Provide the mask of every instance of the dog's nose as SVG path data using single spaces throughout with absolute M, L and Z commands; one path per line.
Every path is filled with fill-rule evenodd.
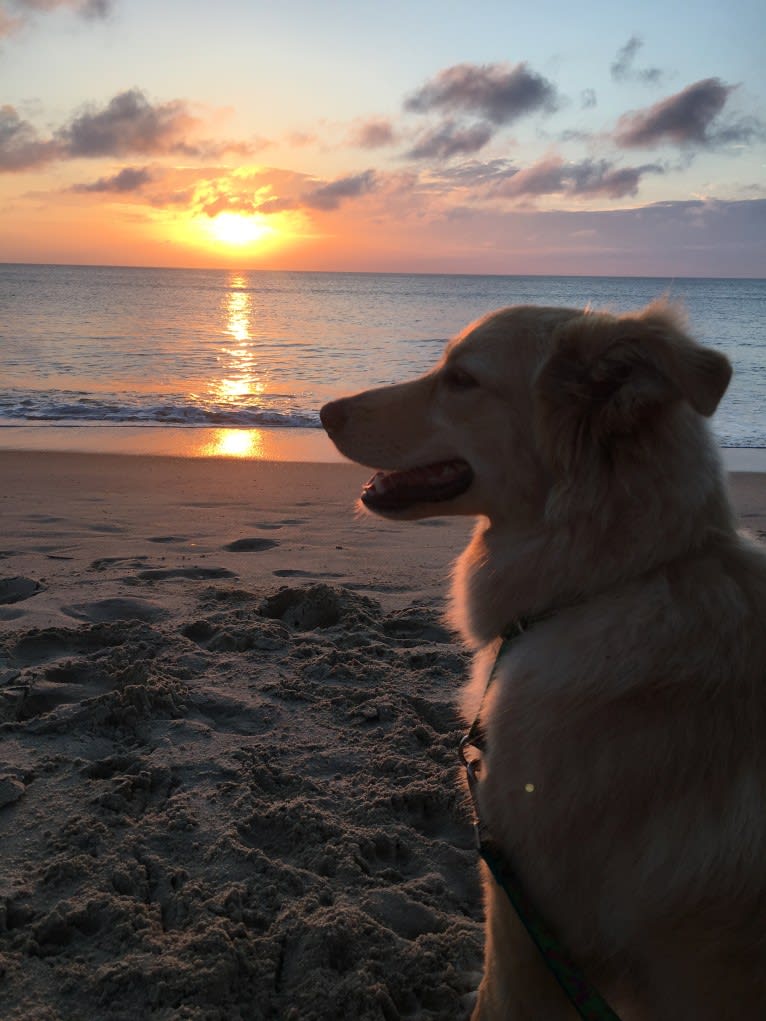
M 347 415 L 346 401 L 342 400 L 337 400 L 328 403 L 321 408 L 320 413 L 320 419 L 326 431 L 330 434 L 340 431 L 346 423 Z

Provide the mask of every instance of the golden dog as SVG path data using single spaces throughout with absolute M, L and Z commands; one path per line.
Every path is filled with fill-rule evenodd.
M 476 794 L 481 820 L 517 870 L 532 901 L 583 971 L 625 1021 L 719 1021 L 766 1018 L 766 556 L 737 533 L 718 454 L 706 425 L 730 381 L 728 360 L 688 338 L 678 312 L 661 301 L 634 315 L 616 316 L 562 308 L 515 307 L 490 314 L 452 341 L 435 369 L 417 380 L 334 401 L 322 409 L 322 421 L 340 452 L 378 471 L 360 496 L 367 509 L 397 520 L 458 513 L 479 518 L 471 543 L 455 563 L 451 617 L 477 656 L 462 703 L 467 721 L 480 709 L 487 740 Z M 473 1018 L 560 1021 L 576 1017 L 499 887 L 484 868 L 486 923 L 485 969 Z M 503 657 L 483 704 L 483 692 L 502 637 L 521 616 L 536 620 Z

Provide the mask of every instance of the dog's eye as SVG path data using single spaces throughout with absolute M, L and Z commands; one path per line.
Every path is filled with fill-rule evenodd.
M 462 368 L 454 366 L 445 369 L 444 376 L 444 380 L 447 386 L 453 389 L 457 389 L 464 390 L 477 387 L 479 385 L 477 380 L 468 372 Z

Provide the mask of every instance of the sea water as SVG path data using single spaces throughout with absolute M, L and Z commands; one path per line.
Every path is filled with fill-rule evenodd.
M 766 280 L 374 274 L 83 267 L 0 264 L 0 445 L 11 446 L 11 430 L 21 427 L 110 427 L 195 428 L 319 430 L 318 410 L 325 401 L 345 393 L 410 378 L 436 363 L 445 340 L 485 312 L 507 305 L 530 304 L 634 310 L 663 295 L 684 303 L 694 337 L 725 352 L 734 365 L 734 379 L 711 424 L 722 446 L 766 448 L 766 340 L 763 327 L 766 310 Z

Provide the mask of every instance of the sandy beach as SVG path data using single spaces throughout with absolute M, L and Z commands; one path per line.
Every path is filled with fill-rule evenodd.
M 458 784 L 455 751 L 461 727 L 453 703 L 468 661 L 441 621 L 449 565 L 465 541 L 471 522 L 442 519 L 398 525 L 355 515 L 352 505 L 366 471 L 349 465 L 0 451 L 0 974 L 3 1017 L 11 1021 L 220 1021 L 461 1018 L 481 968 L 482 912 L 468 812 Z M 766 475 L 742 472 L 730 476 L 743 526 L 766 537 Z

